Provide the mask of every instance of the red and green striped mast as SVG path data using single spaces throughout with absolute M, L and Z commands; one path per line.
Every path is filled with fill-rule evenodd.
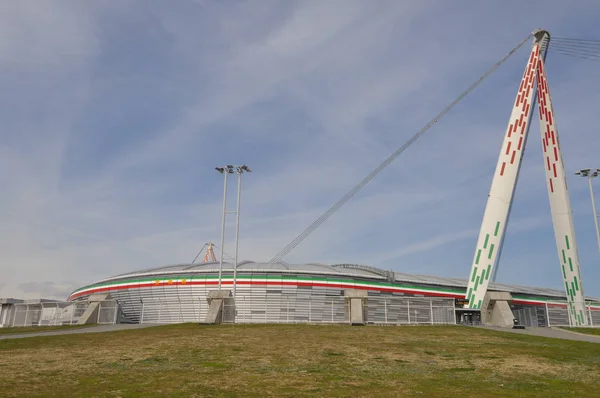
M 533 33 L 533 46 L 518 91 L 506 132 L 490 191 L 475 252 L 466 295 L 470 308 L 480 309 L 490 282 L 497 269 L 520 169 L 536 99 L 538 104 L 548 190 L 561 270 L 565 284 L 572 325 L 586 325 L 584 296 L 580 273 L 571 209 L 552 105 L 544 66 L 544 62 L 550 37 L 548 31 L 538 30 Z

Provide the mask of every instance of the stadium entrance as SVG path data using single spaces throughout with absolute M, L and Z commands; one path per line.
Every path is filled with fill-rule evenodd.
M 456 308 L 456 318 L 457 324 L 470 325 L 481 325 L 481 315 L 480 310 L 476 309 L 462 308 Z
M 455 300 L 456 320 L 457 324 L 470 325 L 477 325 L 481 324 L 481 314 L 479 309 L 468 308 L 469 300 L 462 298 L 456 298 Z

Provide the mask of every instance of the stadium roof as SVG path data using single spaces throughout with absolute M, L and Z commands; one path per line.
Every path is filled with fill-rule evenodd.
M 466 279 L 458 278 L 440 277 L 427 275 L 409 274 L 384 270 L 376 267 L 354 264 L 336 264 L 330 265 L 318 263 L 296 264 L 289 264 L 282 262 L 273 264 L 269 263 L 248 261 L 243 261 L 238 264 L 238 272 L 271 272 L 294 273 L 315 273 L 333 275 L 340 275 L 383 280 L 406 283 L 413 283 L 417 285 L 428 285 L 466 288 L 468 283 Z M 135 277 L 145 275 L 154 275 L 187 272 L 216 272 L 219 268 L 219 262 L 210 262 L 206 263 L 182 264 L 164 266 L 135 271 L 107 278 L 100 282 L 126 277 Z M 566 298 L 565 292 L 555 289 L 496 283 L 491 282 L 489 286 L 490 290 L 533 295 Z M 233 263 L 223 262 L 223 271 L 232 271 Z M 597 301 L 599 298 L 586 297 L 586 299 Z

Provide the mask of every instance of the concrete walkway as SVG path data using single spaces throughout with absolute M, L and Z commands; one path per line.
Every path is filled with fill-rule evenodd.
M 523 329 L 517 329 L 488 326 L 484 326 L 484 328 L 497 331 L 514 333 L 523 334 L 541 337 L 554 338 L 587 342 L 600 343 L 600 336 L 588 335 L 578 333 L 556 328 L 538 327 L 534 327 Z
M 88 333 L 98 333 L 115 331 L 137 329 L 155 326 L 159 326 L 155 324 L 116 324 L 114 325 L 102 325 L 71 329 L 52 331 L 33 332 L 25 333 L 20 333 L 0 335 L 0 340 L 34 337 L 47 336 L 66 335 Z M 18 332 L 18 327 L 14 329 Z

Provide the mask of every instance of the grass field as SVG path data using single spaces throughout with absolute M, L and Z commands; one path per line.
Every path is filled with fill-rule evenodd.
M 591 397 L 600 395 L 600 378 L 591 376 L 600 374 L 600 344 L 542 338 L 459 326 L 366 327 L 293 325 L 260 325 L 204 326 L 185 324 L 117 332 L 37 337 L 0 341 L 0 388 L 3 396 L 260 396 L 367 396 L 477 397 L 498 396 L 556 397 Z
M 565 330 L 574 331 L 574 332 L 586 334 L 600 336 L 600 328 L 564 328 Z
M 20 327 L 0 328 L 0 335 L 11 334 L 15 334 L 30 333 L 39 332 L 58 331 L 79 328 L 94 326 L 95 325 L 68 325 L 64 326 L 44 326 L 24 327 Z

